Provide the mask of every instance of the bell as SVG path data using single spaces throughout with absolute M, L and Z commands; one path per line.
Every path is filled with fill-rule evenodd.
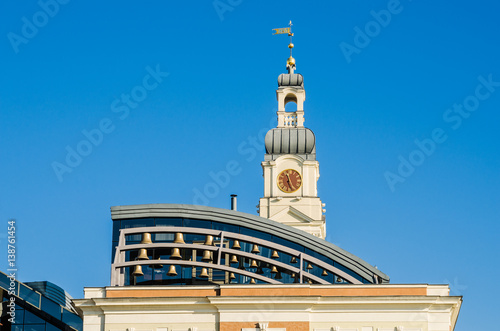
M 275 279 L 279 280 L 282 279 L 282 276 L 280 272 L 276 274 Z
M 258 266 L 257 261 L 253 260 L 252 259 L 252 263 L 250 263 L 250 268 L 257 268 L 259 265 Z
M 211 253 L 210 251 L 206 250 L 205 250 L 202 257 L 202 261 L 207 262 L 212 260 Z
M 182 259 L 182 257 L 180 253 L 180 249 L 178 248 L 173 248 L 172 251 L 170 258 L 171 259 Z
M 168 276 L 177 276 L 176 268 L 175 265 L 170 265 L 169 269 L 167 273 Z
M 277 251 L 275 249 L 272 254 L 271 258 L 275 259 L 279 258 L 279 255 Z
M 142 268 L 141 265 L 136 265 L 134 270 L 132 274 L 132 275 L 137 277 L 138 276 L 142 276 L 145 274 L 142 272 Z
M 241 249 L 241 247 L 238 240 L 234 240 L 232 247 L 232 249 L 236 249 L 237 250 Z
M 308 269 L 310 269 L 308 270 L 313 269 L 313 267 L 309 262 L 307 268 Z
M 338 283 L 344 282 L 343 281 L 343 279 L 339 277 L 336 278 L 338 279 L 336 279 Z
M 323 276 L 328 276 L 328 272 L 325 270 L 323 270 L 322 275 Z
M 251 278 L 250 283 L 251 284 L 256 284 L 256 282 L 254 278 Z
M 293 278 L 297 277 L 296 276 L 295 273 L 292 273 L 291 276 Z
M 254 253 L 260 253 L 260 251 L 257 245 L 255 244 L 254 244 L 251 252 Z
M 271 273 L 278 273 L 278 271 L 276 267 L 277 266 L 273 266 L 271 270 Z
M 139 252 L 139 254 L 137 258 L 139 260 L 148 260 L 149 258 L 147 254 L 147 250 L 145 249 L 140 249 Z
M 229 277 L 232 281 L 232 279 L 236 279 L 236 278 L 235 274 L 231 272 Z
M 208 273 L 207 268 L 202 268 L 199 277 L 206 278 L 210 277 L 209 276 Z
M 309 278 L 307 282 L 309 284 L 313 284 L 313 283 Z
M 292 257 L 290 263 L 297 263 L 296 257 Z
M 140 244 L 151 244 L 153 243 L 151 239 L 151 234 L 149 233 L 143 233 L 142 236 L 142 242 L 141 240 Z
M 185 243 L 183 238 L 183 234 L 181 233 L 176 233 L 175 236 L 174 243 L 186 244 Z
M 204 245 L 213 246 L 213 236 L 211 235 L 207 235 L 206 238 Z
M 232 255 L 232 257 L 230 261 L 230 263 L 238 263 L 238 260 L 236 255 Z

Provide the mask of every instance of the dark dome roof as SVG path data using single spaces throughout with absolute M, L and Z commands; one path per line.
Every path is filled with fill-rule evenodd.
M 313 132 L 307 128 L 276 128 L 269 130 L 265 137 L 265 145 L 267 154 L 309 154 L 315 152 L 315 137 Z
M 278 86 L 298 86 L 303 87 L 303 76 L 300 74 L 280 74 L 278 78 Z

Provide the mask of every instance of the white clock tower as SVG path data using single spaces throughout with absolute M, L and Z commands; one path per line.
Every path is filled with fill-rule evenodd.
M 259 208 L 260 216 L 297 228 L 324 239 L 326 235 L 324 211 L 324 206 L 317 194 L 317 183 L 319 176 L 319 164 L 316 159 L 315 136 L 311 130 L 304 127 L 304 109 L 305 93 L 302 75 L 294 73 L 295 67 L 295 60 L 291 55 L 287 62 L 288 74 L 281 74 L 278 78 L 277 98 L 278 102 L 278 126 L 267 133 L 265 139 L 266 155 L 262 163 L 264 182 L 264 197 L 260 199 Z M 285 105 L 290 102 L 294 102 L 297 106 L 294 112 L 285 112 Z M 290 43 L 289 48 L 293 48 L 294 44 Z

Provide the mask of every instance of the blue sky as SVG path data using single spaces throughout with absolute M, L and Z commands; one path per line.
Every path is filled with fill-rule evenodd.
M 186 2 L 181 1 L 111 2 L 61 0 L 57 3 L 7 0 L 0 3 L 0 132 L 0 222 L 2 247 L 6 245 L 8 219 L 16 218 L 18 277 L 21 281 L 49 280 L 65 288 L 73 297 L 83 297 L 83 287 L 109 285 L 111 241 L 110 206 L 151 203 L 206 203 L 212 207 L 229 208 L 231 193 L 239 194 L 239 210 L 254 214 L 263 190 L 261 163 L 264 151 L 260 135 L 275 125 L 277 76 L 285 71 L 288 37 L 272 35 L 272 28 L 286 27 L 292 19 L 297 71 L 303 74 L 307 96 L 305 104 L 306 126 L 315 131 L 320 165 L 319 195 L 326 204 L 327 239 L 376 266 L 391 277 L 391 283 L 449 283 L 452 294 L 465 296 L 456 331 L 493 327 L 500 293 L 494 282 L 499 273 L 500 163 L 500 90 L 499 5 L 489 1 L 442 3 L 421 0 L 281 2 L 226 0 Z M 219 183 L 216 192 L 203 193 L 216 175 L 236 161 L 238 172 L 226 183 Z M 0 270 L 7 270 L 7 251 L 0 249 Z M 198 190 L 205 198 L 196 198 Z

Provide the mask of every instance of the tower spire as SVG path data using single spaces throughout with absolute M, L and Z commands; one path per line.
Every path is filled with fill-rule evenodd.
M 288 59 L 287 60 L 287 64 L 286 68 L 287 68 L 289 74 L 293 74 L 296 66 L 295 64 L 295 60 L 292 55 L 292 50 L 294 46 L 292 42 L 292 38 L 294 35 L 292 31 L 292 21 L 290 20 L 288 28 L 284 28 L 272 29 L 276 32 L 273 33 L 274 35 L 279 34 L 283 34 L 287 33 L 290 38 L 290 42 L 288 46 L 290 50 L 290 55 Z
M 292 42 L 292 38 L 294 35 L 292 31 L 292 22 L 290 19 L 289 26 L 290 26 L 288 34 L 290 38 L 290 42 L 288 46 L 290 50 L 290 56 L 287 61 L 287 68 L 289 73 L 292 74 L 294 73 L 294 70 L 296 66 L 295 64 L 295 60 L 292 56 L 292 52 L 294 45 Z

